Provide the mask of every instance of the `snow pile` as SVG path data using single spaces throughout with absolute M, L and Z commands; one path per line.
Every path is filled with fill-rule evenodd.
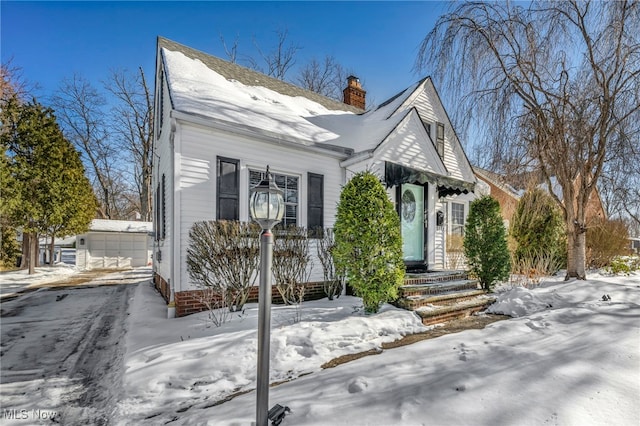
M 493 310 L 508 312 L 518 317 L 494 323 L 481 330 L 470 330 L 390 350 L 329 369 L 319 369 L 324 362 L 341 354 L 364 351 L 401 336 L 425 329 L 412 314 L 388 307 L 380 314 L 366 318 L 353 307 L 362 305 L 358 298 L 343 297 L 333 302 L 324 301 L 304 303 L 301 322 L 294 322 L 295 308 L 275 306 L 272 315 L 271 382 L 282 382 L 271 388 L 269 406 L 279 403 L 292 409 L 282 425 L 369 425 L 472 424 L 476 425 L 605 424 L 640 424 L 640 351 L 640 275 L 625 277 L 596 277 L 588 281 L 548 282 L 533 289 L 516 288 L 502 292 Z M 165 321 L 166 307 L 149 286 L 139 286 L 130 317 L 124 393 L 115 424 L 170 424 L 249 425 L 255 421 L 256 305 L 249 306 L 244 316 L 218 328 L 206 328 L 203 314 Z
M 5 297 L 26 288 L 34 287 L 62 280 L 73 275 L 78 273 L 79 271 L 75 266 L 63 263 L 58 263 L 52 266 L 37 267 L 32 275 L 28 275 L 28 270 L 20 270 L 0 273 L 0 294 Z
M 138 332 L 134 323 L 128 336 L 129 354 L 126 361 L 125 389 L 129 398 L 121 403 L 121 409 L 129 417 L 132 411 L 147 416 L 154 415 L 158 408 L 178 401 L 181 408 L 215 403 L 239 392 L 255 389 L 256 384 L 257 346 L 257 304 L 247 304 L 245 312 L 217 329 L 207 322 L 205 313 L 177 319 L 166 319 L 166 310 L 153 308 L 151 303 L 133 305 L 135 309 L 158 315 L 151 322 L 147 316 L 136 325 L 146 324 L 143 334 Z M 300 311 L 293 307 L 273 305 L 272 313 L 270 382 L 281 382 L 319 371 L 324 363 L 343 355 L 352 354 L 380 348 L 382 343 L 395 341 L 406 335 L 427 330 L 415 314 L 386 305 L 377 315 L 365 316 L 360 308 L 362 299 L 344 296 L 334 301 L 324 300 L 304 303 Z M 162 303 L 148 286 L 140 286 L 135 300 L 156 297 L 155 302 Z M 153 336 L 145 336 L 153 324 Z

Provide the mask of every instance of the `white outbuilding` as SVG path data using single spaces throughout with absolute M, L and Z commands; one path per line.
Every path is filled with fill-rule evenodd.
M 153 227 L 152 222 L 93 219 L 89 231 L 76 237 L 76 266 L 81 269 L 123 269 L 151 265 L 151 259 L 153 247 Z

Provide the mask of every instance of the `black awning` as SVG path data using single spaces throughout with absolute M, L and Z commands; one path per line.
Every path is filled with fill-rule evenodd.
M 400 185 L 406 183 L 423 185 L 429 183 L 437 187 L 439 197 L 458 194 L 473 192 L 475 187 L 475 183 L 464 181 L 449 177 L 443 176 L 429 172 L 414 169 L 390 162 L 385 162 L 385 183 L 387 187 Z

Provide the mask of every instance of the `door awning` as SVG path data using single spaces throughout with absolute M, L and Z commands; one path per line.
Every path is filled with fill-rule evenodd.
M 437 187 L 439 197 L 454 195 L 464 194 L 475 191 L 475 183 L 461 180 L 424 171 L 414 169 L 390 162 L 385 162 L 385 183 L 387 187 L 395 186 L 406 183 L 417 184 L 423 185 L 429 183 Z

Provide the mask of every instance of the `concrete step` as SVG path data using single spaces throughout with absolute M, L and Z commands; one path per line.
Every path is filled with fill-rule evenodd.
M 450 281 L 463 280 L 467 279 L 467 272 L 463 271 L 438 271 L 440 272 L 419 273 L 421 274 L 409 273 L 405 274 L 405 285 L 409 285 L 424 284 L 444 282 Z
M 474 290 L 479 288 L 477 280 L 460 279 L 456 280 L 434 283 L 428 283 L 404 285 L 400 287 L 400 297 L 406 297 L 420 295 L 433 295 L 461 291 Z
M 422 307 L 436 305 L 440 306 L 445 305 L 450 305 L 484 295 L 486 291 L 478 289 L 467 289 L 469 290 L 464 290 L 446 293 L 431 294 L 407 296 L 403 297 L 398 300 L 398 306 L 410 310 L 415 310 Z
M 459 318 L 463 318 L 484 310 L 493 303 L 495 302 L 496 298 L 488 295 L 476 296 L 467 300 L 460 301 L 452 304 L 444 305 L 440 305 L 422 306 L 414 311 L 420 316 L 423 324 L 428 325 L 436 324 Z

